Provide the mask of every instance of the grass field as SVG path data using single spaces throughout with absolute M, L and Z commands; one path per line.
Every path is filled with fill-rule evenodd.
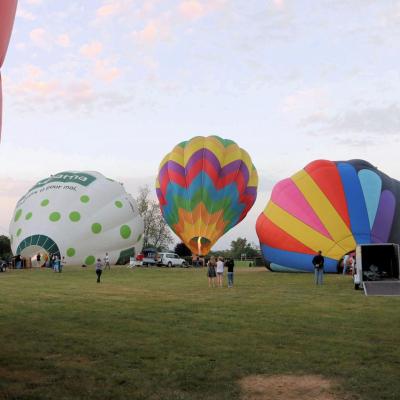
M 60 275 L 48 270 L 11 271 L 0 275 L 0 399 L 183 399 L 240 399 L 242 395 L 238 383 L 241 378 L 258 374 L 271 375 L 288 374 L 299 375 L 316 374 L 334 381 L 338 398 L 371 400 L 400 399 L 400 298 L 368 298 L 352 289 L 351 278 L 334 275 L 326 276 L 326 285 L 315 288 L 310 274 L 283 274 L 267 272 L 264 268 L 239 268 L 235 276 L 235 288 L 208 288 L 204 270 L 153 268 L 128 269 L 121 266 L 104 272 L 102 284 L 96 284 L 94 270 L 69 267 Z

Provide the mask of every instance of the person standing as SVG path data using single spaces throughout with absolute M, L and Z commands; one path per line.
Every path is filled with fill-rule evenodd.
M 37 267 L 41 267 L 41 254 L 39 253 L 37 253 L 36 258 L 37 263 Z
M 54 272 L 60 272 L 60 260 L 58 256 L 56 254 L 54 257 L 53 268 L 54 266 Z
M 215 287 L 216 269 L 216 263 L 215 258 L 216 257 L 212 256 L 211 257 L 207 264 L 208 270 L 207 268 L 208 286 L 211 287 Z
M 106 254 L 104 260 L 105 265 L 104 269 L 107 269 L 107 266 L 109 270 L 111 269 L 110 265 L 110 261 L 108 253 L 106 251 Z
M 97 283 L 100 283 L 100 279 L 102 274 L 103 269 L 103 265 L 100 258 L 98 258 L 96 264 L 96 271 L 97 279 Z
M 316 285 L 321 285 L 323 284 L 324 262 L 324 258 L 322 255 L 322 251 L 320 250 L 317 255 L 313 257 L 312 263 L 314 267 L 314 269 L 315 281 Z
M 233 287 L 234 277 L 234 260 L 230 258 L 228 258 L 225 263 L 226 266 L 228 270 L 227 274 L 228 282 L 228 288 L 232 288 Z
M 346 275 L 349 262 L 349 257 L 351 257 L 347 254 L 346 254 L 343 259 L 343 269 L 342 274 L 345 275 Z
M 223 280 L 224 266 L 224 262 L 222 261 L 222 257 L 218 257 L 218 260 L 216 264 L 217 282 L 218 286 L 221 287 L 223 286 Z

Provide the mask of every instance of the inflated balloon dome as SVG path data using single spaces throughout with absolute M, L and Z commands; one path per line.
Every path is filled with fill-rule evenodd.
M 214 243 L 226 232 L 244 219 L 256 200 L 258 180 L 257 172 L 247 152 L 239 147 L 234 141 L 214 136 L 203 137 L 198 136 L 177 145 L 171 152 L 166 155 L 160 165 L 156 186 L 157 195 L 164 218 L 172 229 L 191 250 L 194 254 L 205 255 L 209 252 Z
M 141 251 L 143 240 L 143 221 L 138 212 L 136 202 L 125 190 L 122 184 L 107 178 L 98 172 L 86 171 L 65 171 L 38 182 L 18 201 L 9 227 L 13 253 L 28 257 L 32 257 L 39 253 L 48 255 L 52 254 L 64 257 L 68 265 L 93 265 L 98 257 L 103 260 L 107 252 L 111 263 L 124 262 L 128 261 L 130 256 Z
M 273 189 L 270 201 L 262 214 L 258 218 L 256 228 L 264 257 L 270 264 L 271 269 L 276 271 L 289 270 L 312 271 L 312 258 L 320 249 L 325 257 L 325 271 L 336 272 L 338 263 L 344 255 L 354 250 L 357 244 L 376 243 L 400 243 L 400 182 L 389 177 L 364 160 L 337 161 L 318 160 L 311 163 L 291 177 L 280 181 Z

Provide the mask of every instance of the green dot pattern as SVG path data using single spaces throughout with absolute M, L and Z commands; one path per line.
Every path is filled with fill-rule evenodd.
M 30 220 L 31 219 L 33 214 L 31 213 L 33 212 L 30 212 L 26 214 L 25 218 L 26 220 Z
M 16 235 L 17 235 L 18 238 L 22 232 L 22 230 L 20 227 L 17 231 Z
M 66 253 L 68 257 L 72 257 L 76 254 L 76 250 L 73 248 L 68 248 L 66 252 Z
M 58 212 L 52 212 L 49 216 L 50 221 L 55 222 L 59 221 L 61 218 L 61 214 Z
M 44 207 L 48 205 L 49 204 L 49 200 L 48 199 L 44 199 L 41 203 L 41 206 Z
M 22 209 L 18 209 L 15 215 L 14 221 L 17 222 L 21 216 L 22 214 Z
M 83 203 L 88 203 L 90 201 L 90 197 L 86 195 L 82 195 L 80 198 L 80 201 Z
M 120 234 L 123 239 L 128 239 L 130 237 L 132 232 L 131 231 L 130 227 L 127 225 L 122 225 L 120 229 Z
M 78 222 L 81 218 L 81 216 L 79 212 L 75 211 L 74 211 L 69 214 L 69 219 L 73 222 Z
M 98 223 L 93 223 L 91 227 L 91 229 L 94 234 L 98 234 L 100 233 L 102 229 L 102 225 Z
M 91 255 L 91 256 L 86 257 L 85 262 L 86 265 L 93 265 L 95 262 L 95 257 Z
M 115 201 L 115 206 L 118 208 L 122 208 L 123 207 L 123 203 L 120 201 Z

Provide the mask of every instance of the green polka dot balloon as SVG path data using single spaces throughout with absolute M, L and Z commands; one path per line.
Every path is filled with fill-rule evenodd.
M 39 253 L 54 253 L 65 258 L 66 265 L 81 265 L 94 266 L 99 257 L 103 262 L 107 252 L 111 264 L 115 264 L 127 254 L 137 254 L 142 250 L 143 240 L 143 221 L 138 212 L 137 204 L 131 195 L 127 193 L 121 183 L 105 177 L 101 173 L 90 171 L 63 171 L 41 180 L 31 187 L 17 203 L 10 224 L 10 237 L 12 237 L 12 250 L 14 254 L 20 254 L 25 257 L 33 256 Z

